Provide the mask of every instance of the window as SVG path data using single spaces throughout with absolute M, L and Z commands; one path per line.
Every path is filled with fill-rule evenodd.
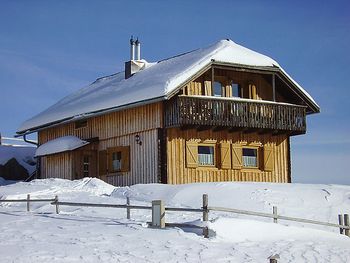
M 75 124 L 75 129 L 84 128 L 82 127 L 87 127 L 87 120 L 78 120 L 80 121 L 76 121 Z
M 216 96 L 221 97 L 222 95 L 222 85 L 221 83 L 216 81 L 215 83 L 214 81 L 213 90 L 213 96 Z
M 84 155 L 83 158 L 83 176 L 85 177 L 89 177 L 89 173 L 90 161 L 90 156 L 86 155 Z
M 214 165 L 214 146 L 198 146 L 198 163 L 199 165 L 208 166 Z
M 198 141 L 194 140 L 190 140 L 186 141 L 186 167 L 189 168 L 196 168 L 200 166 L 206 166 L 215 167 L 216 165 L 216 142 L 212 141 L 213 140 L 207 141 L 202 142 L 204 143 L 198 143 Z
M 255 148 L 243 148 L 242 151 L 242 153 L 243 167 L 258 167 L 258 150 Z
M 241 89 L 240 85 L 236 83 L 233 83 L 231 84 L 232 88 L 232 96 L 235 97 L 242 97 L 241 93 Z
M 130 166 L 129 162 L 130 158 L 130 147 L 128 146 L 121 146 L 117 147 L 109 148 L 107 149 L 108 159 L 108 171 L 109 173 L 122 172 L 127 172 L 130 170 Z
M 123 152 L 119 151 L 117 152 L 113 152 L 112 155 L 112 163 L 113 171 L 120 171 L 121 169 L 122 153 Z

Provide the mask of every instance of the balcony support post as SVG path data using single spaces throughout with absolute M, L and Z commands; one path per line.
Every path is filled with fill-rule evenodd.
M 211 71 L 211 95 L 214 96 L 214 80 L 215 82 L 214 77 L 214 66 L 212 66 Z
M 273 73 L 272 76 L 272 89 L 273 97 L 273 101 L 276 102 L 276 97 L 275 82 L 275 73 Z

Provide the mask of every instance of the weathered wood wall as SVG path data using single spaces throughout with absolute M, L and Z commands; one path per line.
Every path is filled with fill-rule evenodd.
M 114 112 L 99 116 L 88 118 L 86 127 L 75 129 L 75 123 L 73 122 L 43 130 L 38 133 L 38 140 L 40 145 L 48 141 L 62 136 L 73 135 L 82 139 L 86 139 L 98 137 L 99 141 L 97 145 L 97 159 L 100 159 L 99 152 L 105 150 L 109 147 L 124 146 L 130 146 L 130 171 L 116 174 L 100 175 L 96 174 L 96 177 L 100 176 L 109 182 L 115 185 L 129 185 L 142 182 L 145 183 L 158 182 L 158 139 L 157 141 L 158 128 L 163 127 L 163 103 L 155 103 L 125 110 Z M 74 179 L 74 163 L 68 160 L 73 158 L 69 153 L 63 153 L 41 158 L 42 168 L 42 178 L 55 177 L 70 179 Z M 135 140 L 136 133 L 141 137 L 142 145 L 137 144 Z
M 65 153 L 56 154 L 48 156 L 42 157 L 41 160 L 41 178 L 53 178 L 72 179 L 73 171 L 73 156 L 72 152 L 63 152 Z
M 233 83 L 239 84 L 242 90 L 242 98 L 249 98 L 249 85 L 254 84 L 257 89 L 257 99 L 269 100 L 272 101 L 273 99 L 272 84 L 272 75 L 266 74 L 264 75 L 256 73 L 250 73 L 230 70 L 216 69 L 214 71 L 214 81 L 218 81 L 227 86 L 233 81 Z M 187 95 L 203 95 L 212 96 L 211 81 L 211 70 L 194 80 L 187 84 L 183 89 L 182 94 Z M 232 97 L 232 95 L 227 87 L 226 88 L 224 93 L 225 97 Z M 282 97 L 277 93 L 278 98 L 282 99 Z
M 255 133 L 247 134 L 243 134 L 239 132 L 231 133 L 224 131 L 213 132 L 212 130 L 202 131 L 199 132 L 194 129 L 188 130 L 183 130 L 175 128 L 171 128 L 167 130 L 167 181 L 171 184 L 179 184 L 199 182 L 232 181 L 278 182 L 290 182 L 289 159 L 289 152 L 288 145 L 289 137 L 285 135 L 272 136 L 267 134 L 261 135 Z M 217 167 L 208 167 L 186 168 L 186 140 L 199 139 L 203 141 L 208 140 L 216 140 L 218 144 L 222 141 L 232 143 L 250 144 L 252 143 L 266 145 L 273 148 L 274 154 L 274 167 L 273 171 L 266 171 L 254 168 L 243 168 L 239 170 L 227 169 L 221 169 Z
M 40 145 L 50 140 L 67 135 L 73 135 L 83 139 L 98 137 L 100 141 L 111 138 L 153 129 L 162 127 L 163 123 L 163 107 L 162 103 L 154 103 L 125 110 L 114 112 L 99 116 L 90 118 L 87 121 L 87 126 L 82 128 L 75 129 L 75 123 L 72 122 L 54 127 L 43 130 L 38 133 L 38 139 Z

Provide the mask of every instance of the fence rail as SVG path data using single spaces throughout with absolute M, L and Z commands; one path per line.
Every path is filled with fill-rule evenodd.
M 350 229 L 349 216 L 348 214 L 338 215 L 339 224 L 319 221 L 315 220 L 292 217 L 277 214 L 277 207 L 273 206 L 273 212 L 269 213 L 259 212 L 222 207 L 208 206 L 208 195 L 204 194 L 202 198 L 203 204 L 201 208 L 171 207 L 164 207 L 162 200 L 154 201 L 152 202 L 152 206 L 136 205 L 131 205 L 128 197 L 125 204 L 94 203 L 72 202 L 59 201 L 57 196 L 52 199 L 30 199 L 30 195 L 28 194 L 26 199 L 6 199 L 0 200 L 0 203 L 25 202 L 27 203 L 27 211 L 30 211 L 30 202 L 49 202 L 56 207 L 56 213 L 59 214 L 59 206 L 93 207 L 116 208 L 126 209 L 127 213 L 127 219 L 130 219 L 130 209 L 143 210 L 152 210 L 152 219 L 154 216 L 154 211 L 164 210 L 164 214 L 161 215 L 159 220 L 163 220 L 163 226 L 177 225 L 188 226 L 188 224 L 165 223 L 165 211 L 190 212 L 194 212 L 203 213 L 203 222 L 208 221 L 209 213 L 211 211 L 224 212 L 248 215 L 268 218 L 272 218 L 275 224 L 279 220 L 284 220 L 319 225 L 339 228 L 340 234 L 344 234 L 350 237 Z M 202 227 L 204 236 L 208 237 L 208 227 Z M 162 208 L 155 208 L 154 202 L 156 204 L 161 203 Z M 192 227 L 198 227 L 197 225 Z
M 276 213 L 269 214 L 269 213 L 256 212 L 252 211 L 243 210 L 227 208 L 219 207 L 208 207 L 208 210 L 214 211 L 225 212 L 248 215 L 256 216 L 269 218 L 273 218 L 275 223 L 277 223 L 277 220 L 283 220 L 299 222 L 304 223 L 314 224 L 326 226 L 333 227 L 341 228 L 350 230 L 350 226 L 345 225 L 341 224 L 331 223 L 314 220 L 291 217 L 287 216 L 279 215 Z M 276 210 L 278 209 L 273 209 Z

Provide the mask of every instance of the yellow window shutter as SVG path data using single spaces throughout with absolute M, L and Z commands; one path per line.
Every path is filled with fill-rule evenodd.
M 124 172 L 128 172 L 130 169 L 130 146 L 123 146 L 125 147 L 121 147 L 121 171 Z
M 242 146 L 239 144 L 232 144 L 232 169 L 241 169 L 242 167 Z
M 194 141 L 187 141 L 186 144 L 186 166 L 189 168 L 194 168 L 198 167 L 198 143 Z
M 206 96 L 210 96 L 212 95 L 211 92 L 212 90 L 211 85 L 211 81 L 204 81 L 205 93 Z
M 231 169 L 231 158 L 230 143 L 226 142 L 222 142 L 220 145 L 220 150 L 221 164 L 221 168 L 224 169 Z
M 273 171 L 274 165 L 274 155 L 273 148 L 270 146 L 264 146 L 264 170 L 267 171 Z
M 231 84 L 228 83 L 226 86 L 225 98 L 226 97 L 232 97 L 232 88 Z
M 107 174 L 107 151 L 105 150 L 101 150 L 103 151 L 99 151 L 98 155 L 99 161 L 99 176 L 102 176 Z

